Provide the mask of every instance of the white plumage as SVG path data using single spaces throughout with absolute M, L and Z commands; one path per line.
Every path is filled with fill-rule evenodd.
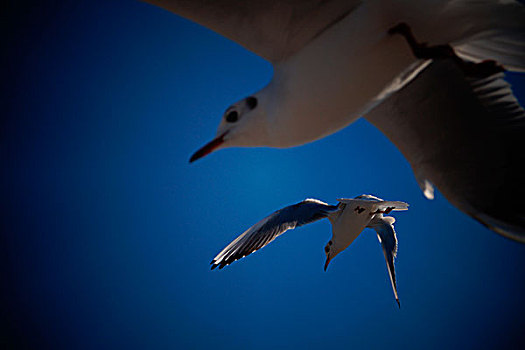
M 338 199 L 339 204 L 335 206 L 327 204 L 315 199 L 307 199 L 301 202 L 276 211 L 251 227 L 229 244 L 211 261 L 212 269 L 217 267 L 222 268 L 264 247 L 286 231 L 327 217 L 332 225 L 332 238 L 325 247 L 326 260 L 324 268 L 326 270 L 331 259 L 347 248 L 362 231 L 367 227 L 375 230 L 382 246 L 393 290 L 397 303 L 399 304 L 396 282 L 394 263 L 397 251 L 397 238 L 393 225 L 395 221 L 394 217 L 384 216 L 392 211 L 407 210 L 409 204 L 398 201 L 386 201 L 370 195 L 362 195 L 352 199 Z
M 524 129 L 524 113 L 498 71 L 475 74 L 465 70 L 456 58 L 432 56 L 433 60 L 420 60 L 401 35 L 390 35 L 388 30 L 402 22 L 407 23 L 417 39 L 430 45 L 450 44 L 461 57 L 475 61 L 493 59 L 509 70 L 525 70 L 525 7 L 516 1 L 460 0 L 395 1 L 391 0 L 267 0 L 250 2 L 241 0 L 150 0 L 155 4 L 195 21 L 233 40 L 271 62 L 274 68 L 274 78 L 264 89 L 229 107 L 219 125 L 216 138 L 193 156 L 192 161 L 220 148 L 239 146 L 291 147 L 319 139 L 337 131 L 363 116 L 381 130 L 401 151 L 408 160 L 426 196 L 432 198 L 434 185 L 457 207 L 495 231 L 525 243 L 525 215 L 516 199 L 525 196 L 520 167 L 525 161 L 521 139 Z

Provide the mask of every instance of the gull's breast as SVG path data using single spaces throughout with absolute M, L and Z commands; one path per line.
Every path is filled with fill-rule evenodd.
M 272 147 L 291 147 L 316 140 L 335 132 L 348 125 L 372 107 L 378 103 L 378 97 L 387 85 L 416 60 L 410 51 L 406 42 L 399 36 L 391 36 L 387 34 L 388 29 L 398 22 L 395 13 L 386 14 L 384 9 L 369 2 L 366 2 L 339 22 L 321 34 L 303 49 L 287 60 L 275 66 L 275 77 L 268 87 L 272 94 L 274 102 L 271 107 L 269 124 Z
M 374 206 L 370 204 L 366 205 L 361 205 L 354 203 L 348 203 L 337 217 L 333 218 L 329 218 L 332 224 L 332 240 L 337 246 L 341 248 L 341 251 L 347 248 L 367 226 L 372 217 L 370 214 L 370 208 Z

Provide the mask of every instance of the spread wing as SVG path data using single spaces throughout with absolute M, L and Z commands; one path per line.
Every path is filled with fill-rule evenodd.
M 427 198 L 433 198 L 432 183 L 455 206 L 502 235 L 525 243 L 525 214 L 522 209 L 522 199 L 525 195 L 524 177 L 521 169 L 525 163 L 524 141 L 525 131 L 525 112 L 513 95 L 509 84 L 503 80 L 503 74 L 499 73 L 485 78 L 469 78 L 450 60 L 435 60 L 415 79 L 370 112 L 366 118 L 386 135 L 398 148 L 408 160 Z
M 396 220 L 392 217 L 385 217 L 381 214 L 376 214 L 367 227 L 372 228 L 376 231 L 378 238 L 381 243 L 387 266 L 396 302 L 400 305 L 397 288 L 395 269 L 394 263 L 397 253 L 398 246 L 396 233 L 393 225 Z
M 331 213 L 338 210 L 338 206 L 333 206 L 314 199 L 307 199 L 304 201 L 284 208 L 275 212 L 251 227 L 232 242 L 225 248 L 211 261 L 212 269 L 218 267 L 221 269 L 235 261 L 248 255 L 267 245 L 279 236 L 288 230 L 313 222 L 326 217 Z
M 358 0 L 266 0 L 255 1 L 234 0 L 144 0 L 161 7 L 200 24 L 238 43 L 247 49 L 272 62 L 277 62 L 291 55 L 300 49 L 322 32 L 350 13 L 362 1 Z

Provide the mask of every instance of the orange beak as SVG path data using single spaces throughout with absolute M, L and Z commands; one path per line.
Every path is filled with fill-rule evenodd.
M 191 163 L 209 154 L 215 150 L 221 145 L 224 143 L 224 139 L 225 135 L 229 132 L 226 132 L 211 141 L 194 153 L 191 157 L 189 161 Z

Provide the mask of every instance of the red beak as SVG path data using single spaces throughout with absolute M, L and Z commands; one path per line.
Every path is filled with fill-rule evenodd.
M 324 267 L 324 271 L 326 271 L 329 264 L 331 260 L 331 258 L 327 257 Z
M 211 141 L 194 153 L 191 157 L 189 161 L 191 163 L 198 159 L 199 159 L 209 154 L 219 147 L 221 145 L 224 143 L 224 138 L 227 133 L 228 132 L 226 132 Z

